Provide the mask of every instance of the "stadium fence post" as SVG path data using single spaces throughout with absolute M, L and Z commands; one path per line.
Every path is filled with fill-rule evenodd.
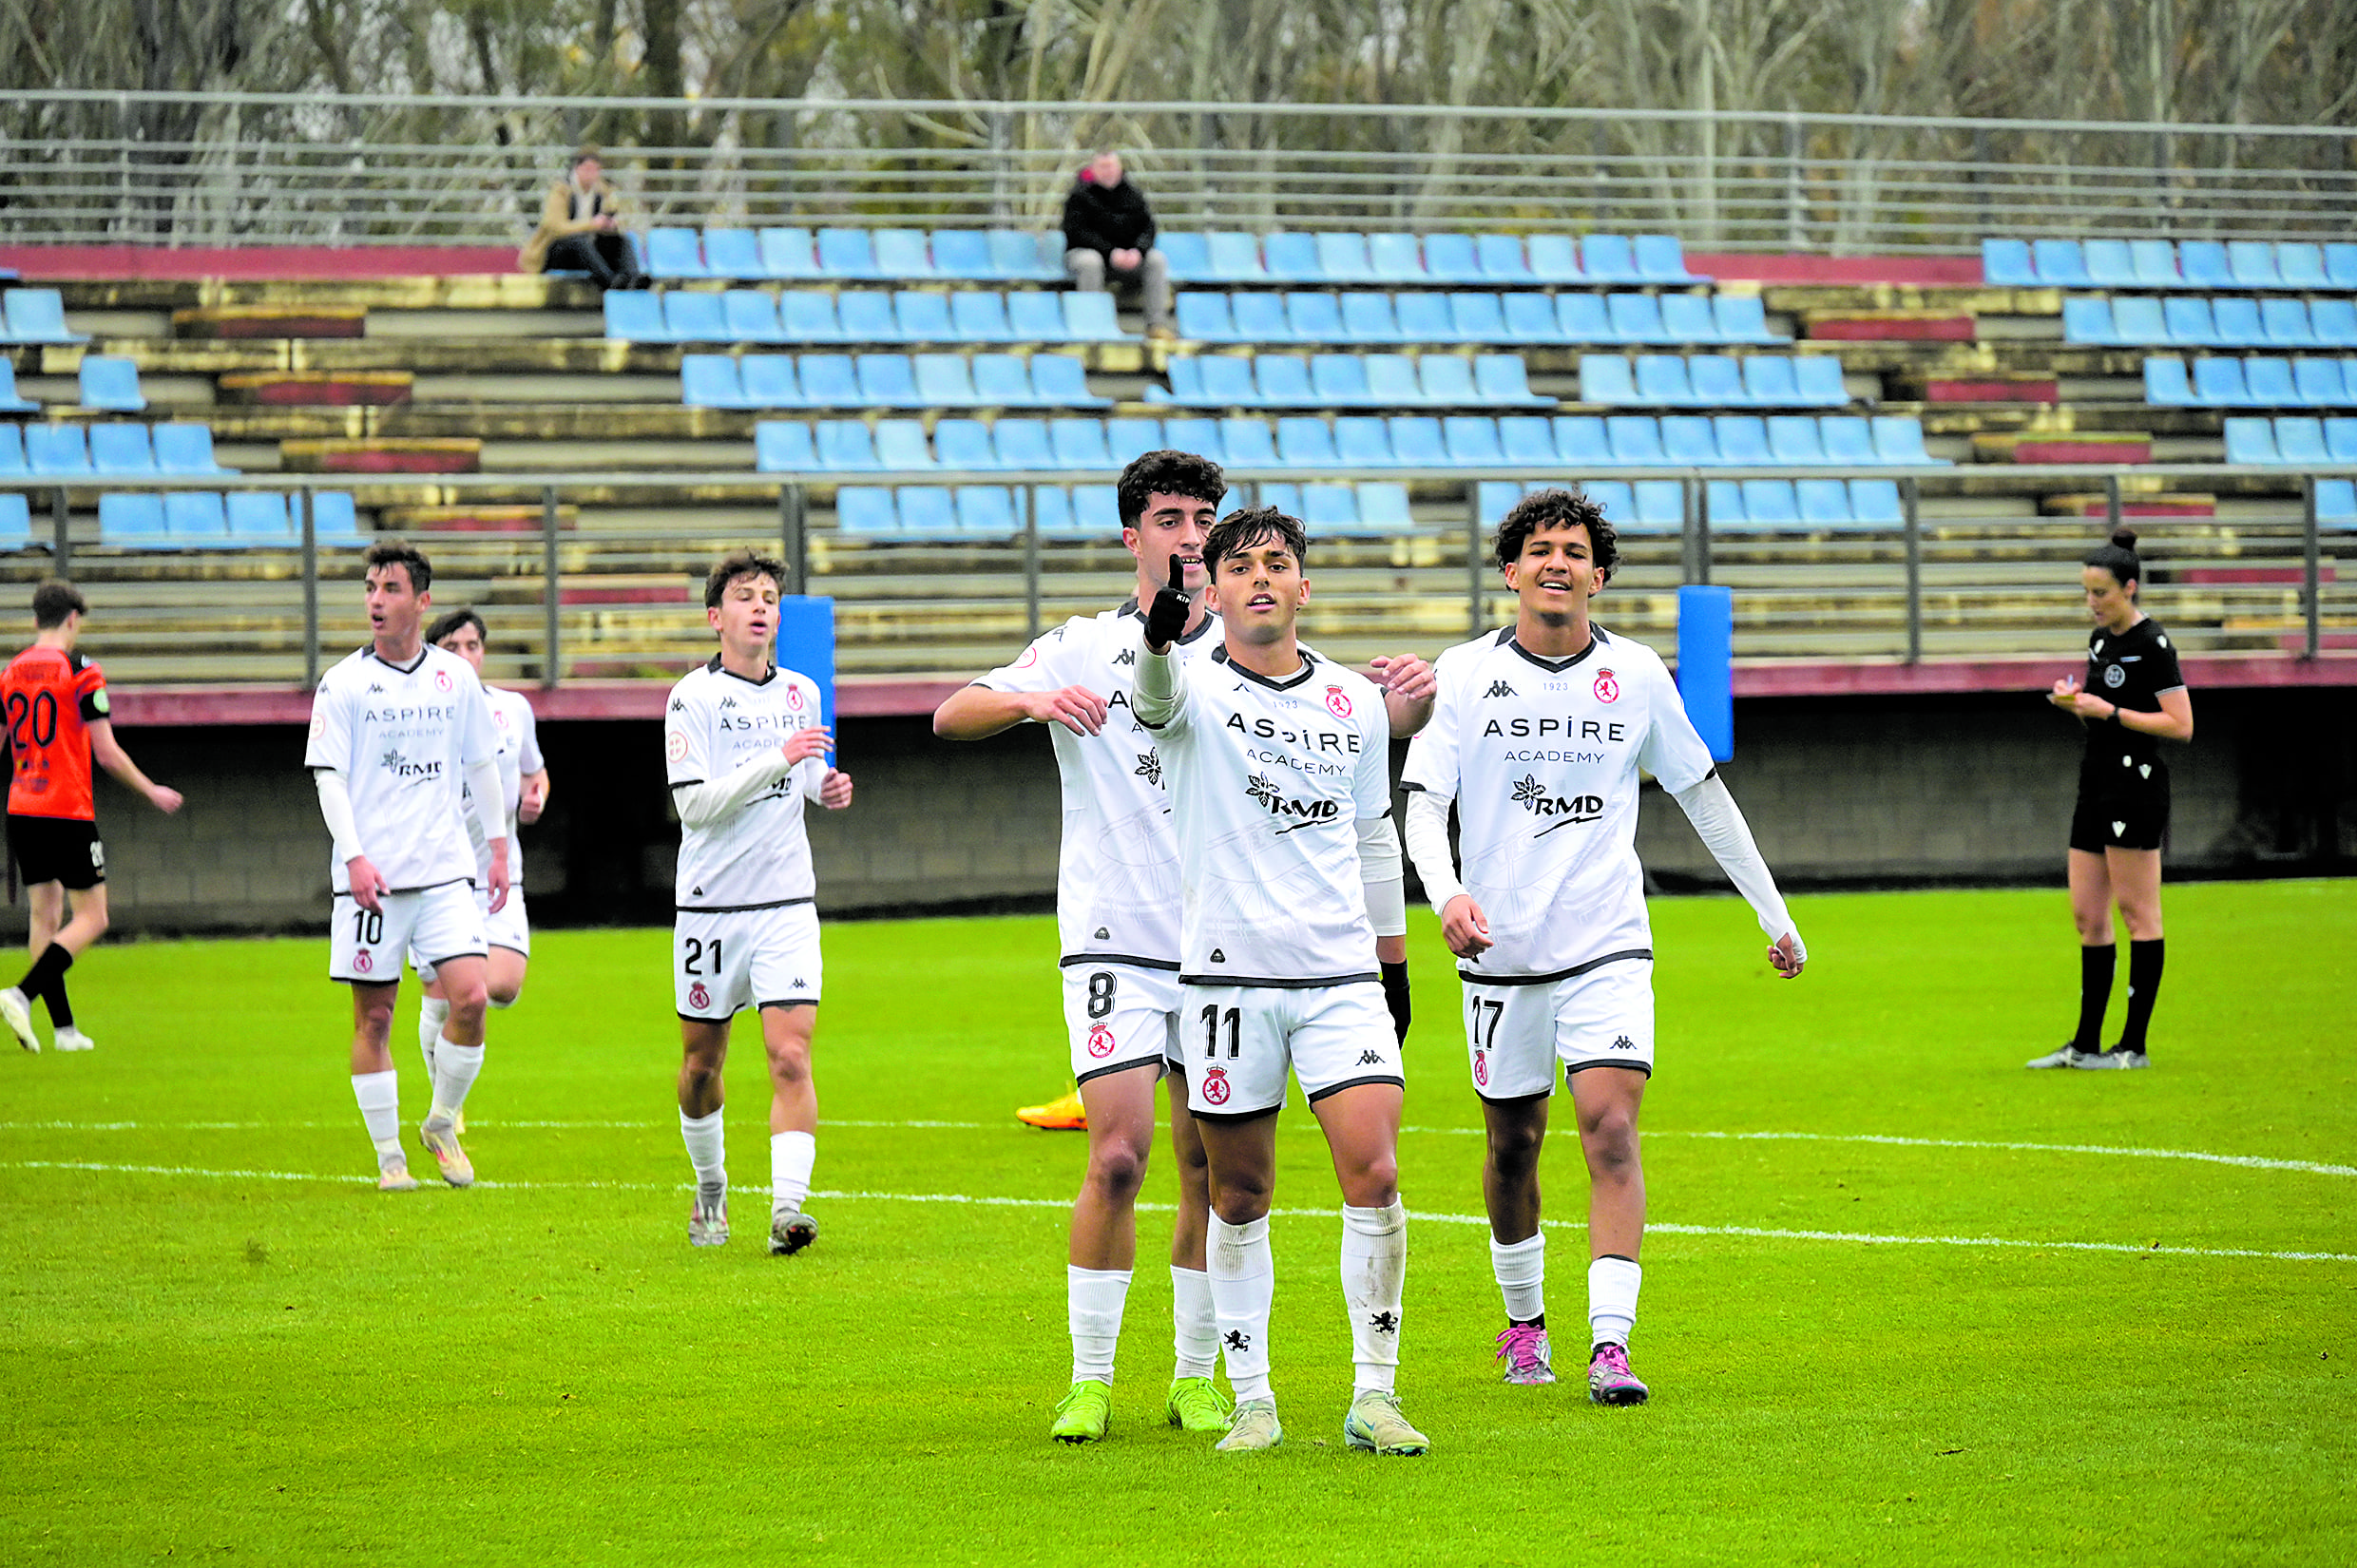
M 1786 196 L 1788 244 L 1795 252 L 1807 250 L 1803 169 L 1807 135 L 1799 115 L 1787 115 L 1786 120 Z
M 785 483 L 778 488 L 778 508 L 782 560 L 787 567 L 788 577 L 787 593 L 799 595 L 808 592 L 808 556 L 806 497 L 800 484 Z
M 1467 530 L 1467 637 L 1478 637 L 1484 629 L 1483 602 L 1484 599 L 1483 545 L 1484 524 L 1480 505 L 1480 483 L 1469 479 L 1466 483 Z
M 1920 510 L 1920 481 L 1913 476 L 1902 480 L 1902 493 L 1906 576 L 1907 663 L 1915 664 L 1921 662 L 1923 636 L 1922 566 Z
M 70 526 L 67 490 L 62 485 L 52 491 L 51 518 L 53 529 L 53 574 L 62 579 L 69 579 L 71 572 Z
M 1682 544 L 1682 582 L 1689 585 L 1707 585 L 1710 582 L 1710 531 L 1707 487 L 1696 476 L 1689 475 L 1681 480 L 1684 507 L 1684 525 Z
M 1042 555 L 1036 509 L 1031 498 L 1035 486 L 1025 485 L 1019 487 L 1025 492 L 1023 526 L 1025 583 L 1027 624 L 1027 640 L 1036 641 L 1043 629 L 1042 609 Z
M 305 685 L 315 690 L 318 681 L 319 640 L 318 590 L 315 494 L 313 488 L 305 485 L 297 494 L 299 521 L 303 606 Z
M 2321 652 L 2321 577 L 2320 542 L 2315 475 L 2309 474 L 2302 477 L 2303 503 L 2304 592 L 2305 629 L 2304 659 L 2315 660 Z
M 561 598 L 559 583 L 559 506 L 557 486 L 544 486 L 542 528 L 543 549 L 544 646 L 542 689 L 555 689 L 561 679 Z
M 2116 472 L 2105 475 L 2106 525 L 2106 538 L 2117 531 L 2121 522 L 2121 507 L 2119 476 Z

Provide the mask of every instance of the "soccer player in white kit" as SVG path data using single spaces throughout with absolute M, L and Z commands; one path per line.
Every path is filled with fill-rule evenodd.
M 1125 545 L 1138 561 L 1136 596 L 1117 609 L 1073 620 L 1042 635 L 1017 659 L 950 697 L 934 715 L 934 733 L 949 739 L 981 739 L 1026 720 L 1049 724 L 1064 794 L 1058 900 L 1064 1004 L 1073 1073 L 1086 1112 L 1090 1161 L 1073 1213 L 1067 1269 L 1067 1317 L 1074 1348 L 1072 1381 L 1051 1422 L 1051 1436 L 1070 1444 L 1102 1439 L 1109 1424 L 1115 1352 L 1136 1255 L 1135 1206 L 1155 1137 L 1155 1085 L 1163 1071 L 1185 1071 L 1172 1057 L 1181 1018 L 1178 871 L 1161 759 L 1153 735 L 1135 720 L 1132 698 L 1143 606 L 1164 586 L 1175 560 L 1182 587 L 1200 593 L 1202 545 L 1227 487 L 1219 465 L 1189 452 L 1147 452 L 1127 466 L 1116 489 Z M 1178 1084 L 1170 1107 L 1180 1192 L 1169 1262 L 1174 1290 L 1175 1367 L 1163 1412 L 1171 1424 L 1190 1432 L 1224 1432 L 1230 1406 L 1213 1383 L 1218 1344 L 1204 1260 L 1208 1188 L 1202 1148 Z M 1420 659 L 1379 660 L 1394 733 L 1410 734 L 1428 714 L 1431 672 Z M 1181 658 L 1206 657 L 1218 643 L 1217 621 L 1198 598 L 1177 644 Z M 1405 1004 L 1405 938 L 1384 955 Z
M 1674 796 L 1773 942 L 1769 960 L 1787 979 L 1800 974 L 1807 954 L 1744 820 L 1686 715 L 1672 677 L 1650 648 L 1592 624 L 1588 610 L 1617 560 L 1615 534 L 1597 505 L 1577 491 L 1544 489 L 1521 500 L 1500 525 L 1495 558 L 1519 604 L 1515 625 L 1448 649 L 1437 662 L 1441 692 L 1432 721 L 1410 747 L 1401 784 L 1409 793 L 1407 845 L 1461 966 L 1470 1068 L 1488 1131 L 1484 1180 L 1494 1266 L 1509 1324 L 1497 1339 L 1509 1384 L 1553 1383 L 1544 1312 L 1539 1165 L 1558 1062 L 1571 1090 L 1590 1178 L 1590 1397 L 1600 1405 L 1642 1404 L 1648 1390 L 1629 1370 L 1626 1348 L 1637 1308 L 1645 1201 L 1636 1121 L 1655 1056 L 1652 941 L 1636 851 L 1640 768 Z M 1449 854 L 1450 802 L 1459 813 L 1463 882 Z
M 1159 591 L 1142 627 L 1134 712 L 1157 737 L 1170 790 L 1181 876 L 1180 1059 L 1189 1061 L 1189 1105 L 1205 1147 L 1211 1189 L 1207 1268 L 1221 1345 L 1237 1405 L 1222 1451 L 1268 1449 L 1281 1443 L 1267 1341 L 1274 1278 L 1268 1231 L 1275 1156 L 1275 1122 L 1290 1065 L 1325 1133 L 1344 1198 L 1341 1275 L 1352 1341 L 1355 1389 L 1344 1428 L 1348 1445 L 1387 1454 L 1424 1454 L 1429 1442 L 1404 1418 L 1394 1390 L 1406 1259 L 1405 1212 L 1397 1194 L 1396 1146 L 1404 1088 L 1400 1046 L 1378 977 L 1376 935 L 1405 932 L 1398 843 L 1389 817 L 1389 724 L 1379 688 L 1298 644 L 1294 621 L 1309 594 L 1301 524 L 1270 507 L 1233 512 L 1212 530 L 1203 547 L 1209 595 L 1221 619 L 1221 644 L 1203 660 L 1174 657 L 1192 607 L 1175 584 Z
M 706 612 L 721 651 L 674 686 L 665 708 L 665 763 L 682 832 L 676 879 L 673 968 L 684 1055 L 677 1084 L 681 1134 L 698 1181 L 688 1227 L 691 1245 L 720 1245 L 728 1239 L 722 1071 L 735 1013 L 753 1007 L 759 1015 L 771 1082 L 772 1255 L 794 1254 L 815 1240 L 818 1226 L 803 1210 L 811 1183 L 818 1116 L 810 1059 L 823 974 L 813 865 L 803 813 L 808 799 L 834 811 L 850 805 L 853 781 L 825 760 L 832 736 L 822 724 L 820 689 L 808 676 L 777 666 L 774 655 L 785 571 L 780 563 L 746 549 L 724 558 L 707 577 Z
M 502 908 L 508 897 L 508 826 L 500 811 L 496 730 L 473 669 L 457 656 L 425 642 L 419 633 L 432 577 L 428 558 L 410 545 L 389 542 L 371 545 L 364 558 L 372 641 L 327 672 L 315 696 L 306 755 L 334 846 L 330 978 L 352 985 L 355 1019 L 350 1065 L 355 1095 L 378 1158 L 380 1190 L 415 1189 L 399 1143 L 397 1080 L 388 1046 L 403 955 L 413 950 L 433 966 L 450 1007 L 434 1052 L 431 1105 L 419 1134 L 450 1186 L 471 1185 L 473 1170 L 458 1140 L 456 1121 L 483 1063 L 487 946 L 473 879 L 484 876 L 489 910 Z M 470 808 L 488 850 L 488 868 L 479 872 L 465 818 Z
M 529 937 L 521 852 L 515 828 L 538 821 L 546 807 L 551 780 L 537 742 L 536 714 L 523 693 L 483 685 L 497 734 L 502 818 L 508 826 L 508 897 L 496 913 L 488 908 L 489 848 L 471 808 L 467 819 L 478 867 L 477 902 L 484 908 L 487 943 L 487 1000 L 489 1008 L 501 1011 L 515 1004 L 525 981 L 529 957 Z M 464 606 L 436 618 L 426 633 L 426 641 L 464 658 L 480 679 L 486 653 L 487 625 L 474 608 Z M 423 985 L 419 1027 L 420 1049 L 431 1080 L 434 1070 L 435 1051 L 450 1006 L 429 956 L 412 949 L 409 957 Z M 462 1116 L 455 1131 L 466 1131 Z

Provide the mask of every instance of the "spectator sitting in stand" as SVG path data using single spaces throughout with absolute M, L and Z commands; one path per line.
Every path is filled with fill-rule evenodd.
M 1172 338 L 1172 296 L 1165 256 L 1154 247 L 1157 228 L 1145 197 L 1126 180 L 1120 153 L 1106 149 L 1083 167 L 1065 203 L 1062 226 L 1066 245 L 1064 263 L 1079 291 L 1103 292 L 1111 281 L 1140 286 L 1148 337 Z
M 603 180 L 599 147 L 584 146 L 577 153 L 570 177 L 554 182 L 547 193 L 538 227 L 518 256 L 519 270 L 536 272 L 557 269 L 586 271 L 602 288 L 638 289 L 647 286 L 621 223 L 621 198 L 613 186 Z

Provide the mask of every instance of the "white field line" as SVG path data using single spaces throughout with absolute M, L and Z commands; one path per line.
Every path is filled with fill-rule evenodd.
M 2060 1240 L 2048 1241 L 1989 1236 L 1913 1235 L 1743 1226 L 1707 1226 L 1652 1223 L 1646 1229 L 1655 1233 L 1883 1245 L 1903 1245 L 2293 1261 L 2357 1262 L 2357 1254 L 2320 1252 L 2185 1247 Z M 0 1169 L 40 1170 L 222 1179 L 366 1185 L 373 1179 L 365 1176 L 71 1161 L 16 1161 L 0 1164 Z M 811 1196 L 833 1201 L 929 1204 L 1059 1211 L 1069 1211 L 1070 1200 L 951 1194 L 915 1194 L 866 1191 L 816 1191 Z M 594 1191 L 685 1194 L 693 1183 L 485 1181 L 474 1185 L 497 1191 Z M 1413 1218 L 1428 1223 L 1488 1227 L 1486 1216 L 1411 1211 Z M 1277 1209 L 1272 1214 L 1292 1219 L 1332 1219 L 1331 1209 Z M 1584 1229 L 1578 1221 L 1552 1221 L 1547 1227 L 1567 1232 Z M 1171 1213 L 1174 1206 L 1141 1202 L 1140 1212 Z
M 1887 1135 L 1758 1131 L 1750 1132 L 1648 1130 L 1641 1135 L 1648 1138 L 1677 1138 L 1726 1141 L 1798 1141 L 1968 1150 L 1987 1150 L 2192 1161 L 2249 1169 L 2276 1170 L 2333 1176 L 2357 1176 L 2357 1166 L 2276 1157 L 2133 1146 L 1929 1138 Z M 0 1122 L 0 1131 L 228 1131 L 335 1129 L 349 1126 L 348 1120 L 272 1123 L 220 1121 L 172 1123 L 42 1121 Z M 664 1131 L 665 1123 L 629 1120 L 548 1120 L 484 1119 L 474 1124 L 481 1129 Z M 827 1118 L 826 1127 L 900 1130 L 1006 1131 L 1008 1124 L 929 1119 L 854 1119 Z M 1481 1127 L 1403 1126 L 1403 1134 L 1475 1137 L 1483 1134 Z M 1298 1133 L 1314 1130 L 1312 1123 L 1296 1118 L 1283 1125 Z M 1575 1137 L 1570 1129 L 1558 1127 L 1554 1137 Z

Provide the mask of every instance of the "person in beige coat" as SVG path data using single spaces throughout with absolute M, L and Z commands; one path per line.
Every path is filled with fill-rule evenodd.
M 553 268 L 584 271 L 603 288 L 639 288 L 646 286 L 621 223 L 622 201 L 617 190 L 604 180 L 598 147 L 584 145 L 576 156 L 569 177 L 551 183 L 537 228 L 518 255 L 519 271 L 543 272 Z

